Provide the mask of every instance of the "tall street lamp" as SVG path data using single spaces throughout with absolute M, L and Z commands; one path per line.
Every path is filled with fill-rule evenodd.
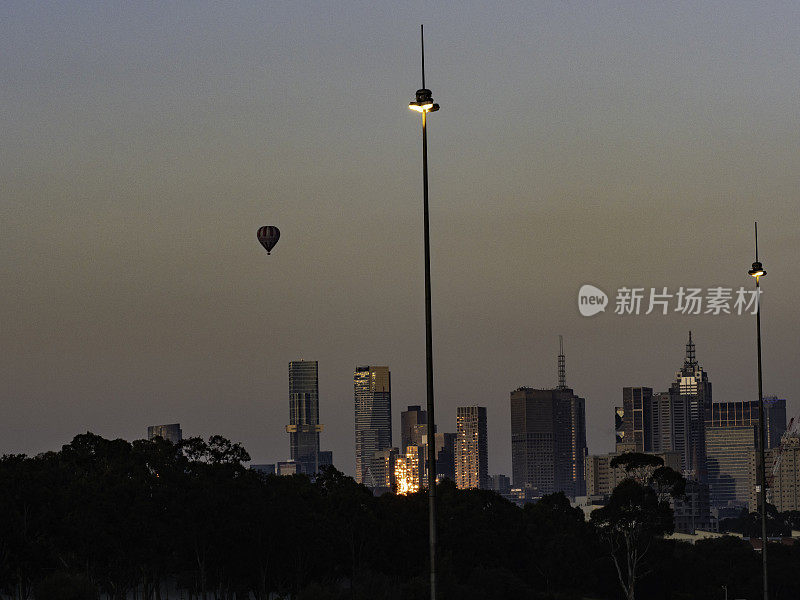
M 757 221 L 755 227 L 755 261 L 748 273 L 755 278 L 757 310 L 756 314 L 757 336 L 758 393 L 759 407 L 759 429 L 758 433 L 759 445 L 758 479 L 760 483 L 758 487 L 761 513 L 762 537 L 763 596 L 763 600 L 768 600 L 767 542 L 767 508 L 766 489 L 767 485 L 765 459 L 765 417 L 762 382 L 761 320 L 760 277 L 765 276 L 766 272 L 758 258 Z
M 427 419 L 427 453 L 428 475 L 429 513 L 430 569 L 431 600 L 436 599 L 436 468 L 434 403 L 432 349 L 431 314 L 430 246 L 429 231 L 428 180 L 426 114 L 439 110 L 439 105 L 433 102 L 431 91 L 425 87 L 423 26 L 421 24 L 422 78 L 422 88 L 417 90 L 414 101 L 409 103 L 409 108 L 420 113 L 422 118 L 423 201 L 424 223 L 425 298 L 426 336 Z

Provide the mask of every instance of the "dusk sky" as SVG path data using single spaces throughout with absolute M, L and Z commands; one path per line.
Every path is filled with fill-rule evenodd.
M 345 473 L 354 473 L 353 370 L 357 364 L 390 366 L 395 443 L 399 442 L 399 414 L 408 404 L 425 404 L 425 362 L 420 118 L 406 108 L 419 85 L 419 23 L 425 23 L 427 84 L 442 109 L 429 118 L 434 367 L 438 431 L 454 431 L 457 405 L 488 406 L 490 473 L 511 472 L 509 392 L 519 386 L 554 387 L 559 334 L 564 335 L 568 384 L 586 400 L 589 453 L 613 450 L 613 410 L 628 385 L 666 390 L 681 365 L 690 328 L 717 401 L 757 399 L 755 316 L 678 314 L 614 315 L 617 288 L 752 287 L 753 221 L 759 220 L 760 257 L 769 274 L 763 281 L 764 392 L 790 399 L 789 418 L 800 410 L 798 317 L 800 236 L 800 6 L 796 2 L 612 3 L 599 2 L 491 3 L 464 2 L 40 3 L 18 1 L 0 5 L 0 454 L 56 450 L 84 431 L 131 440 L 145 436 L 147 425 L 180 422 L 185 436 L 220 434 L 243 443 L 256 463 L 288 459 L 288 361 L 319 360 L 322 445 Z M 585 318 L 578 313 L 577 290 L 589 282 L 610 295 L 607 312 Z M 256 241 L 261 225 L 278 225 L 282 238 L 269 257 Z

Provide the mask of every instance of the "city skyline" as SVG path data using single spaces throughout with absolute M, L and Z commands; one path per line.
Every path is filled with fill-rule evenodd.
M 763 282 L 764 391 L 788 399 L 788 415 L 797 415 L 800 392 L 794 301 L 800 294 L 794 258 L 800 251 L 796 202 L 800 54 L 792 5 L 679 6 L 512 5 L 496 11 L 467 2 L 456 15 L 445 7 L 381 3 L 308 12 L 298 5 L 125 6 L 106 11 L 88 3 L 48 6 L 11 2 L 0 7 L 3 107 L 0 273 L 0 452 L 36 453 L 61 447 L 80 431 L 135 440 L 147 424 L 180 422 L 187 436 L 219 434 L 244 443 L 258 463 L 286 458 L 286 363 L 304 355 L 319 360 L 324 397 L 319 411 L 336 465 L 352 475 L 352 368 L 358 364 L 391 364 L 395 406 L 424 405 L 425 383 L 418 120 L 406 109 L 410 91 L 419 85 L 418 23 L 425 20 L 427 74 L 444 109 L 430 123 L 432 308 L 438 430 L 455 432 L 456 408 L 469 402 L 486 406 L 490 440 L 509 439 L 508 392 L 521 386 L 552 387 L 557 336 L 563 334 L 570 353 L 569 384 L 586 398 L 589 451 L 613 451 L 613 410 L 622 387 L 643 385 L 664 391 L 688 329 L 693 330 L 719 401 L 756 399 L 754 317 L 730 315 L 615 315 L 613 291 L 622 288 L 751 287 L 752 221 L 759 220 L 761 258 L 770 274 Z M 605 313 L 582 318 L 575 294 L 588 283 L 613 295 Z M 491 444 L 490 473 L 510 473 L 510 444 Z M 254 235 L 267 222 L 281 228 L 281 241 L 268 257 Z

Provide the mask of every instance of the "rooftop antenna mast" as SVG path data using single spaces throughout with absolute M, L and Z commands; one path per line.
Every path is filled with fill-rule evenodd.
M 692 340 L 692 333 L 693 332 L 689 331 L 689 335 L 688 342 L 686 345 L 686 352 L 685 365 L 691 367 L 696 367 L 697 363 L 695 355 L 695 345 Z
M 559 334 L 559 343 L 558 368 L 558 389 L 566 389 L 565 362 L 565 357 L 563 347 L 563 336 Z
M 755 261 L 758 262 L 758 245 L 757 226 L 757 222 L 754 223 L 755 235 Z M 423 74 L 423 88 L 424 86 L 424 72 Z
M 422 85 L 422 89 L 426 89 L 425 82 L 425 74 L 424 51 L 424 39 L 423 24 L 420 25 L 421 43 L 421 65 Z

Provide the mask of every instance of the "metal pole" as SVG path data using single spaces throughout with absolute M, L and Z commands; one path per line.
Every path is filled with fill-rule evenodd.
M 762 555 L 763 577 L 763 599 L 768 600 L 767 541 L 767 503 L 766 490 L 767 484 L 765 458 L 765 418 L 762 383 L 761 323 L 761 305 L 759 277 L 756 277 L 757 323 L 758 390 L 759 400 L 759 467 L 761 484 L 760 489 L 761 522 L 762 528 Z
M 430 246 L 429 233 L 428 174 L 427 157 L 426 111 L 422 111 L 423 188 L 424 230 L 425 290 L 426 338 L 426 369 L 427 391 L 427 426 L 429 517 L 430 558 L 430 574 L 431 600 L 436 600 L 436 544 L 437 540 L 436 523 L 436 463 L 433 376 L 431 310 Z

